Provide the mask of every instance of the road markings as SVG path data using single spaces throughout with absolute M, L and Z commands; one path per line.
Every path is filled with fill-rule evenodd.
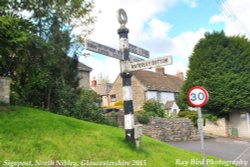
M 233 141 L 236 143 L 243 144 L 247 144 L 249 143 L 245 141 L 235 140 Z
M 233 161 L 236 161 L 246 153 L 250 148 L 250 147 L 247 147 L 235 160 Z

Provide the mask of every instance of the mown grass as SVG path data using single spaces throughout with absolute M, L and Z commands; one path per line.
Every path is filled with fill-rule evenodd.
M 124 131 L 118 128 L 92 123 L 58 115 L 35 109 L 23 107 L 15 107 L 13 111 L 0 111 L 0 166 L 7 165 L 11 162 L 22 162 L 31 161 L 33 165 L 37 165 L 36 162 L 48 162 L 50 161 L 55 162 L 59 160 L 65 160 L 69 163 L 61 166 L 71 166 L 69 162 L 74 162 L 81 166 L 85 165 L 81 163 L 108 161 L 130 163 L 130 165 L 137 165 L 157 167 L 165 167 L 184 166 L 176 164 L 178 159 L 182 162 L 187 161 L 189 166 L 201 166 L 203 165 L 191 164 L 191 160 L 196 162 L 202 159 L 200 154 L 174 147 L 160 141 L 144 136 L 142 140 L 142 146 L 138 151 L 133 144 L 127 143 L 124 139 Z M 214 161 L 218 161 L 219 159 L 209 156 L 207 158 Z M 207 166 L 225 166 L 225 164 L 217 165 L 211 164 Z M 43 164 L 41 166 L 45 166 L 48 164 Z

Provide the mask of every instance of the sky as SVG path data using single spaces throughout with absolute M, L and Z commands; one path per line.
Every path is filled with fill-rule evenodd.
M 117 49 L 119 48 L 119 38 L 117 31 L 120 26 L 116 17 L 116 13 L 119 8 L 123 8 L 126 12 L 128 17 L 128 22 L 126 26 L 129 30 L 128 38 L 130 43 L 150 51 L 150 58 L 155 58 L 165 56 L 173 56 L 173 64 L 164 67 L 167 74 L 175 75 L 179 71 L 186 73 L 188 70 L 189 58 L 191 55 L 194 47 L 200 39 L 204 37 L 204 33 L 224 30 L 226 34 L 230 36 L 235 35 L 243 35 L 250 39 L 250 22 L 246 20 L 250 19 L 250 12 L 249 8 L 250 4 L 250 0 L 163 0 L 94 0 L 95 6 L 92 15 L 97 16 L 97 20 L 94 26 L 94 32 L 88 37 L 92 40 L 98 43 Z M 90 56 L 80 56 L 79 60 L 93 69 L 90 75 L 92 79 L 101 75 L 108 76 L 112 83 L 120 72 L 119 60 L 85 50 L 84 53 L 90 53 Z

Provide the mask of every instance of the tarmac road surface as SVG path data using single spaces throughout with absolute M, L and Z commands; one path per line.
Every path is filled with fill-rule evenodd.
M 250 142 L 237 140 L 226 138 L 220 137 L 216 137 L 218 138 L 206 139 L 205 140 L 205 146 L 206 154 L 221 158 L 229 161 L 233 161 L 237 163 L 238 163 L 239 166 L 246 167 L 250 167 Z M 167 142 L 167 143 L 177 147 L 201 153 L 200 145 L 200 141 L 199 140 L 197 141 L 193 141 L 173 142 Z

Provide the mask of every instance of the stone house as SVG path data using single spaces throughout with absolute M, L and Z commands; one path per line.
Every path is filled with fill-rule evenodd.
M 84 64 L 80 62 L 78 62 L 78 70 L 79 84 L 79 88 L 86 89 L 90 89 L 90 73 L 92 70 L 93 69 Z
M 97 94 L 101 96 L 102 101 L 101 105 L 102 107 L 105 106 L 110 106 L 110 100 L 109 93 L 112 87 L 112 84 L 110 83 L 106 83 L 98 84 L 96 80 L 95 81 L 95 77 L 91 82 L 91 89 L 95 91 Z
M 175 101 L 167 101 L 165 104 L 165 106 L 166 110 L 172 113 L 174 113 L 178 114 L 180 110 L 178 106 Z
M 178 95 L 179 92 L 183 83 L 183 74 L 179 73 L 178 72 L 178 76 L 174 76 L 166 74 L 165 75 L 164 67 L 156 67 L 155 72 L 151 71 L 142 70 L 133 72 L 132 75 L 132 79 L 131 77 L 132 83 L 133 99 L 134 111 L 138 111 L 142 109 L 143 104 L 146 100 L 153 99 L 159 100 L 159 101 L 165 105 L 168 101 L 176 102 Z M 110 92 L 109 93 L 111 105 L 118 101 L 122 101 L 123 100 L 122 89 L 122 79 L 119 75 L 115 81 Z M 177 112 L 179 111 L 173 110 Z M 176 109 L 179 110 L 179 108 Z M 170 110 L 172 109 L 171 107 Z

